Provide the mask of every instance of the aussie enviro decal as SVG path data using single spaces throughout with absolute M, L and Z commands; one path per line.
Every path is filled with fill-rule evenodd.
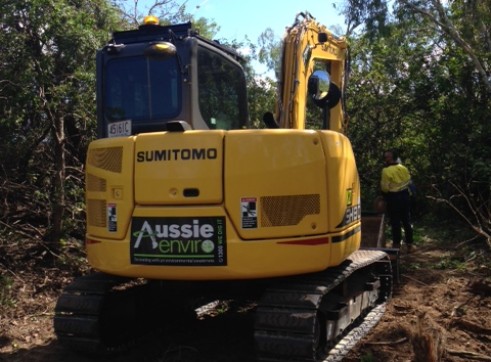
M 226 252 L 226 240 L 225 217 L 134 217 L 132 220 L 130 250 L 131 264 L 152 265 L 197 266 L 218 266 L 227 265 Z

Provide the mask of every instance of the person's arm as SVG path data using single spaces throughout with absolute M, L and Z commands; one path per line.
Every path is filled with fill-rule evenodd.
M 387 172 L 387 168 L 384 168 L 382 171 L 381 178 L 380 187 L 383 194 L 386 194 L 388 191 L 389 193 L 389 185 L 390 183 Z

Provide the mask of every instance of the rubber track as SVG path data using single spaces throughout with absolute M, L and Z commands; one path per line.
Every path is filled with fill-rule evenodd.
M 129 348 L 135 332 L 145 330 L 148 326 L 143 326 L 141 322 L 145 320 L 145 315 L 138 313 L 146 309 L 141 306 L 145 293 L 146 285 L 125 287 L 131 279 L 110 276 L 100 273 L 96 273 L 75 279 L 72 283 L 67 286 L 58 300 L 55 308 L 54 327 L 57 336 L 61 343 L 68 346 L 77 351 L 87 354 L 93 354 L 97 355 L 112 354 Z
M 256 344 L 258 348 L 258 360 L 264 362 L 282 362 L 295 361 L 316 362 L 328 358 L 326 361 L 337 361 L 336 356 L 345 355 L 353 345 L 363 337 L 362 331 L 369 329 L 372 321 L 378 321 L 381 307 L 391 295 L 392 285 L 392 274 L 390 260 L 386 253 L 374 250 L 358 250 L 339 266 L 334 268 L 330 268 L 322 272 L 299 277 L 287 278 L 284 282 L 280 282 L 267 290 L 259 303 L 256 311 L 255 332 Z M 376 302 L 377 306 L 369 313 L 365 312 L 365 324 L 362 319 L 356 321 L 360 329 L 353 329 L 356 325 L 350 322 L 348 327 L 338 339 L 343 338 L 336 346 L 332 348 L 327 356 L 318 357 L 314 349 L 314 339 L 316 335 L 315 322 L 321 304 L 334 297 L 328 296 L 329 292 L 345 281 L 355 272 L 372 265 L 380 278 L 380 292 Z M 348 334 L 351 329 L 354 333 Z
M 331 349 L 327 358 L 323 362 L 341 362 L 349 352 L 379 321 L 385 312 L 387 303 L 385 302 L 374 307 L 364 319 L 362 324 L 354 328 Z

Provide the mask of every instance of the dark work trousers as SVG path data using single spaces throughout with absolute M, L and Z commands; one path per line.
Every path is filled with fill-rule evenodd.
M 391 227 L 392 237 L 394 246 L 400 246 L 402 238 L 401 231 L 401 226 L 404 228 L 406 244 L 412 244 L 413 240 L 413 232 L 410 220 L 410 196 L 408 190 L 404 190 L 399 192 L 390 192 L 384 195 L 387 203 L 387 211 Z

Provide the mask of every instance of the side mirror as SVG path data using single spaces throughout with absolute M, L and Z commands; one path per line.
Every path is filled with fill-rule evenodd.
M 308 92 L 314 100 L 319 101 L 328 95 L 330 83 L 330 77 L 328 72 L 321 70 L 317 70 L 309 77 L 308 84 Z
M 317 70 L 309 77 L 308 84 L 308 93 L 312 98 L 316 105 L 323 108 L 327 106 L 329 110 L 331 108 L 337 105 L 341 97 L 341 92 L 338 86 L 330 82 L 330 76 L 328 72 L 323 70 Z

